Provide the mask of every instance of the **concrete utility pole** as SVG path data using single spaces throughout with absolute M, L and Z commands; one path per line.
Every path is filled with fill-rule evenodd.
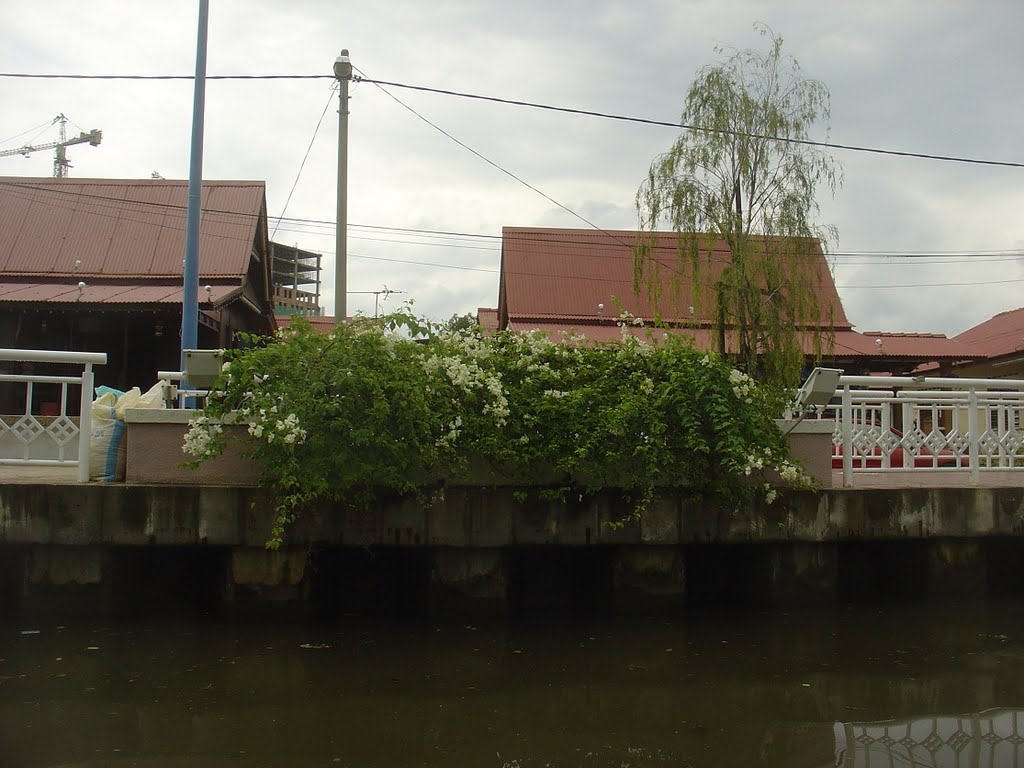
M 349 88 L 353 70 L 348 49 L 343 49 L 334 63 L 333 72 L 339 83 L 339 126 L 338 149 L 337 198 L 336 233 L 335 295 L 335 325 L 345 322 L 347 315 L 347 191 Z

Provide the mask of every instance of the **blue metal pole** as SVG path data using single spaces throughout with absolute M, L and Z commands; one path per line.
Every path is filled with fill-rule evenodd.
M 188 189 L 182 309 L 181 354 L 181 370 L 184 370 L 184 350 L 197 348 L 198 336 L 199 237 L 200 233 L 203 139 L 206 73 L 208 17 L 209 0 L 199 0 L 199 10 L 192 132 L 191 139 L 191 156 Z

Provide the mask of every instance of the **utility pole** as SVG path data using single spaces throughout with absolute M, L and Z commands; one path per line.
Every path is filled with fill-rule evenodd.
M 208 17 L 209 0 L 199 0 L 199 9 L 191 149 L 186 218 L 186 235 L 183 283 L 181 347 L 181 370 L 185 370 L 185 350 L 197 349 L 198 344 L 198 314 L 199 246 L 201 207 L 203 139 L 206 74 Z
M 345 323 L 347 316 L 347 192 L 349 88 L 353 70 L 348 49 L 343 49 L 334 63 L 333 72 L 339 83 L 339 118 L 336 235 L 335 294 L 335 325 Z

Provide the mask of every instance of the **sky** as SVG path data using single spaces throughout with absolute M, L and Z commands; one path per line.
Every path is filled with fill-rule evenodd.
M 839 144 L 1017 163 L 1024 162 L 1021 144 L 1024 5 L 1014 0 L 826 3 L 818 1 L 552 0 L 392 0 L 375 4 L 345 0 L 211 0 L 207 73 L 211 75 L 329 75 L 340 49 L 348 48 L 357 73 L 364 78 L 670 122 L 679 121 L 684 95 L 699 69 L 720 59 L 715 46 L 764 47 L 754 22 L 765 23 L 784 39 L 783 50 L 831 90 L 831 121 L 811 133 Z M 415 311 L 436 320 L 497 304 L 501 226 L 636 228 L 635 194 L 652 160 L 670 146 L 680 129 L 600 119 L 358 82 L 351 85 L 348 188 L 349 313 L 384 311 L 411 299 Z M 847 314 L 857 329 L 956 334 L 1004 310 L 1024 307 L 1024 169 L 835 150 L 845 181 L 834 197 L 821 191 L 819 222 L 837 227 L 833 271 Z M 324 254 L 323 304 L 333 313 L 338 113 L 332 78 L 293 80 L 210 80 L 206 89 L 204 178 L 265 180 L 273 240 Z M 54 115 L 67 115 L 69 135 L 99 127 L 103 142 L 68 148 L 74 178 L 188 178 L 193 88 L 191 80 L 37 80 L 0 77 L 0 150 L 57 139 Z M 7 0 L 0 40 L 0 72 L 190 76 L 195 68 L 198 1 L 49 0 L 42 15 L 36 3 Z M 0 176 L 50 176 L 52 151 L 0 158 Z M 472 236 L 444 237 L 402 230 L 431 230 Z

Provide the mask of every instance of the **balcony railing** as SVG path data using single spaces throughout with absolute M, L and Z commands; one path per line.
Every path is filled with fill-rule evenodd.
M 856 472 L 911 472 L 917 470 L 969 473 L 971 485 L 978 485 L 982 473 L 993 471 L 1024 471 L 1024 430 L 1022 426 L 1024 406 L 1024 380 L 841 376 L 835 398 L 817 414 L 818 418 L 834 420 L 833 445 L 833 468 L 842 468 L 844 486 L 852 487 Z
M 59 466 L 78 466 L 78 481 L 87 482 L 89 478 L 89 437 L 91 433 L 91 409 L 94 381 L 93 366 L 106 364 L 107 353 L 6 349 L 0 349 L 0 362 L 29 364 L 33 367 L 61 366 L 65 368 L 81 366 L 81 373 L 74 375 L 53 375 L 42 373 L 0 373 L 0 380 L 6 388 L 5 414 L 0 419 L 0 465 Z M 76 404 L 78 416 L 73 411 Z

